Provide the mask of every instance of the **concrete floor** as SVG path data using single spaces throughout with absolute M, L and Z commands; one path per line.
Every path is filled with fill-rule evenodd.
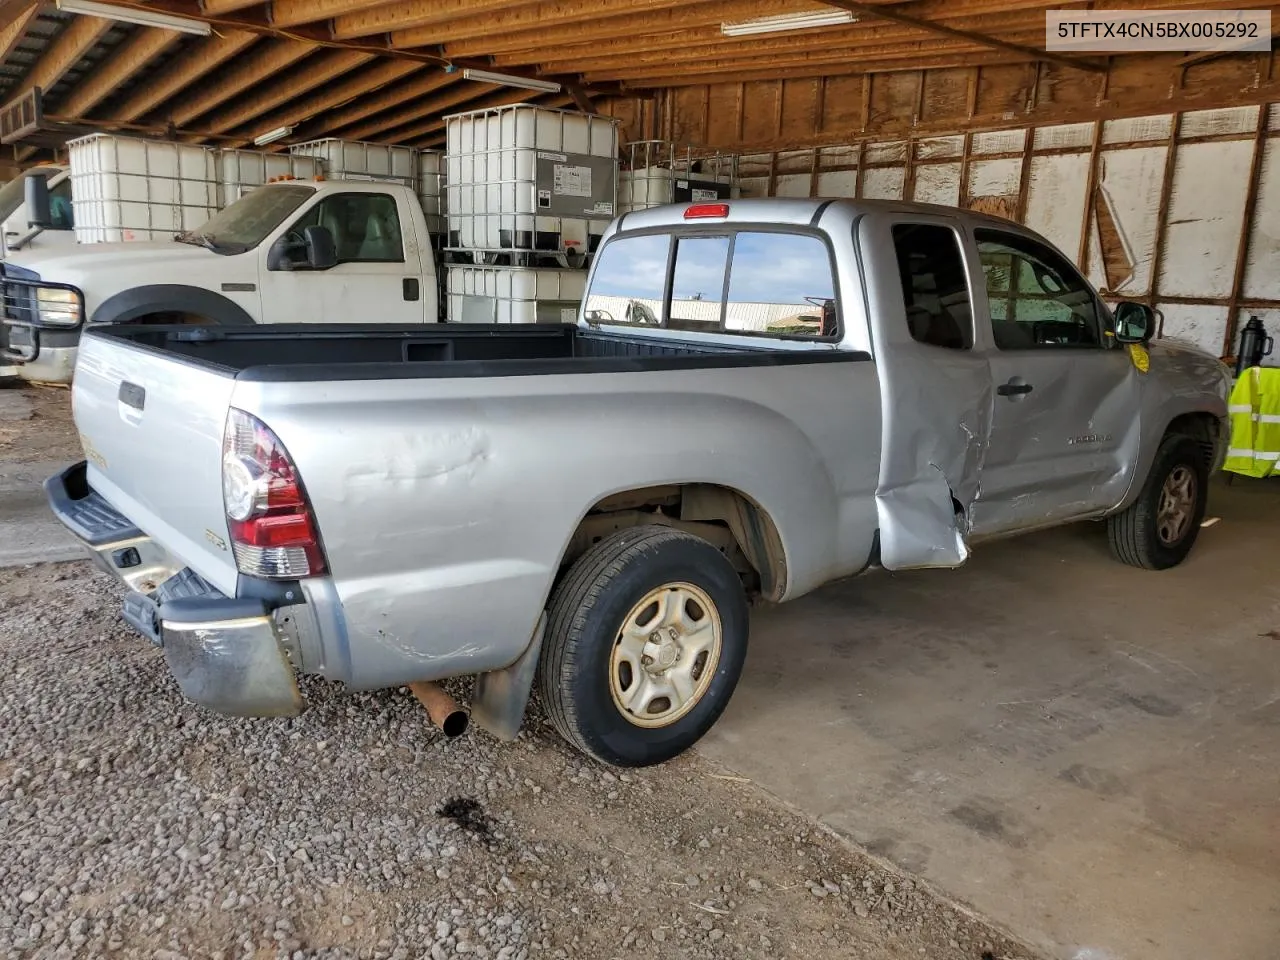
M 1190 560 L 1178 570 L 1151 574 L 1111 562 L 1101 526 L 1091 524 L 980 547 L 964 570 L 871 575 L 756 615 L 746 672 L 730 708 L 700 749 L 871 850 L 908 869 L 1050 954 L 1074 960 L 1275 959 L 1280 950 L 1280 481 L 1239 481 L 1215 488 L 1209 514 L 1222 520 L 1204 531 Z

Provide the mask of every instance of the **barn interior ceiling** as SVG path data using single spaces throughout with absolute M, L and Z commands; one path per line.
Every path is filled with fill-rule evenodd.
M 58 130 L 106 129 L 175 136 L 195 142 L 243 146 L 286 128 L 276 145 L 325 135 L 428 147 L 443 142 L 443 117 L 453 112 L 525 101 L 618 114 L 631 136 L 656 135 L 673 126 L 694 95 L 709 114 L 692 127 L 721 128 L 721 140 L 783 143 L 825 137 L 835 114 L 845 135 L 871 134 L 873 126 L 925 123 L 930 88 L 964 89 L 970 110 L 932 119 L 954 125 L 975 121 L 978 101 L 995 96 L 992 83 L 1011 85 L 1012 95 L 1081 112 L 1101 106 L 1127 109 L 1117 95 L 1116 76 L 1143 88 L 1133 101 L 1180 100 L 1211 90 L 1221 100 L 1235 93 L 1260 102 L 1274 92 L 1273 54 L 1234 55 L 1226 78 L 1216 56 L 1095 58 L 1044 51 L 1044 13 L 1047 8 L 1231 8 L 1238 0 L 1118 0 L 1102 3 L 1048 4 L 1026 0 L 912 0 L 905 2 L 826 0 L 411 0 L 391 3 L 374 0 L 119 0 L 109 6 L 144 23 L 71 12 L 85 4 L 0 0 L 0 104 L 38 99 L 48 127 Z M 776 87 L 778 124 L 761 132 L 743 105 L 759 83 Z M 884 90 L 904 85 L 899 76 L 908 75 L 920 99 L 875 118 L 875 82 Z M 782 120 L 788 90 L 817 91 L 814 118 L 793 129 Z M 20 159 L 52 141 L 7 137 Z M 508 76 L 508 84 L 466 77 L 476 70 Z M 731 131 L 716 114 L 738 111 Z M 511 85 L 531 79 L 540 90 Z

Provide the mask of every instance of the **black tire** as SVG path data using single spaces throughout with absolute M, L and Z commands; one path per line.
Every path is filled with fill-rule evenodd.
M 540 689 L 552 722 L 567 742 L 604 763 L 626 767 L 653 765 L 671 759 L 698 741 L 720 716 L 736 687 L 746 654 L 750 619 L 743 585 L 732 565 L 712 544 L 690 534 L 664 526 L 643 526 L 620 531 L 600 541 L 574 563 L 553 592 L 540 662 Z M 709 682 L 699 673 L 697 683 L 701 692 L 687 712 L 662 727 L 641 726 L 629 719 L 615 696 L 612 658 L 629 615 L 647 595 L 670 584 L 690 584 L 710 598 L 721 627 L 719 653 Z
M 1175 434 L 1166 437 L 1161 443 L 1144 486 L 1137 500 L 1123 512 L 1108 518 L 1108 533 L 1111 550 L 1115 558 L 1129 565 L 1150 570 L 1164 570 L 1178 565 L 1186 558 L 1196 541 L 1206 508 L 1208 491 L 1208 467 L 1201 444 L 1193 438 Z M 1163 491 L 1171 476 L 1178 470 L 1189 471 L 1195 483 L 1194 505 L 1189 521 L 1178 537 L 1171 542 L 1161 534 L 1159 512 Z

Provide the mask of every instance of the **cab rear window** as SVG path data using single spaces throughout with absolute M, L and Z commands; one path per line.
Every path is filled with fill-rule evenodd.
M 631 234 L 615 237 L 601 249 L 584 308 L 589 323 L 660 327 L 687 331 L 811 339 L 833 339 L 839 335 L 839 316 L 832 259 L 827 243 L 817 234 L 747 229 L 720 232 Z

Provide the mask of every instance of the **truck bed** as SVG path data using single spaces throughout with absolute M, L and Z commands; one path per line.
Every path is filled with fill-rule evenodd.
M 568 325 L 509 326 L 453 324 L 435 326 L 391 325 L 279 324 L 261 327 L 107 326 L 88 330 L 89 336 L 125 341 L 138 348 L 234 376 L 239 380 L 280 382 L 321 380 L 509 376 L 582 372 L 623 372 L 714 367 L 763 366 L 869 359 L 869 355 L 829 349 L 798 349 L 772 341 L 758 345 L 718 344 L 679 339 L 678 332 L 665 330 L 631 334 L 606 333 Z

